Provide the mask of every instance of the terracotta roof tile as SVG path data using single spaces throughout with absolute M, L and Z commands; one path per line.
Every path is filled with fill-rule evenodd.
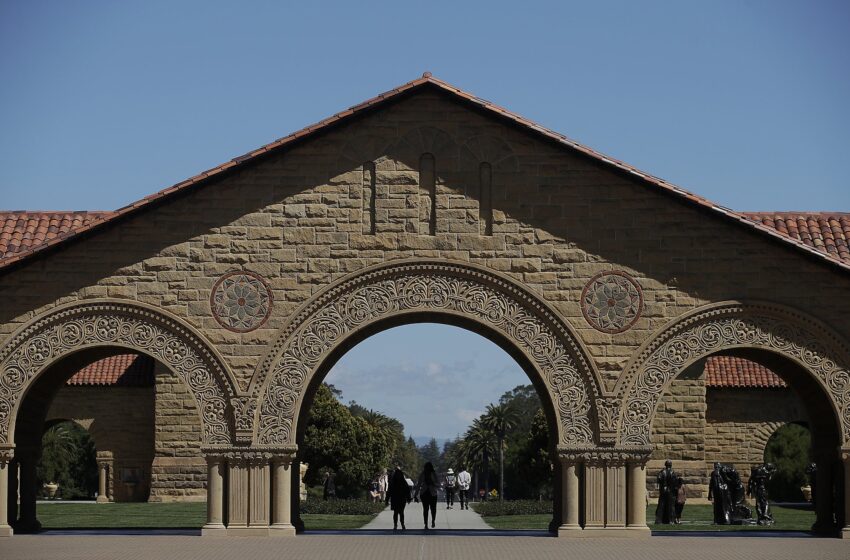
M 77 228 L 66 237 L 59 236 L 48 239 L 39 244 L 24 247 L 16 242 L 14 251 L 0 261 L 0 269 L 4 269 L 36 255 L 40 251 L 73 239 L 108 222 L 141 210 L 152 204 L 157 203 L 179 192 L 204 186 L 208 179 L 238 165 L 243 165 L 254 158 L 289 145 L 377 107 L 405 92 L 424 87 L 432 87 L 451 94 L 503 120 L 532 131 L 548 139 L 643 180 L 650 187 L 677 196 L 733 222 L 750 227 L 763 234 L 792 245 L 803 252 L 831 263 L 846 271 L 850 271 L 850 262 L 839 258 L 840 249 L 836 248 L 837 254 L 816 245 L 806 243 L 803 238 L 784 234 L 773 227 L 726 208 L 717 205 L 706 199 L 693 194 L 673 184 L 639 170 L 621 161 L 609 157 L 551 130 L 434 77 L 427 72 L 418 78 L 298 131 L 158 192 Z
M 804 212 L 750 212 L 743 214 L 753 221 L 772 228 L 787 236 L 850 264 L 850 213 L 822 212 L 818 213 Z
M 89 211 L 42 212 L 26 211 L 0 212 L 0 263 L 8 258 L 22 253 L 34 251 L 47 242 L 74 233 L 78 230 L 89 226 L 97 221 L 107 219 L 115 212 Z
M 67 385 L 76 386 L 86 386 L 90 385 L 103 386 L 152 386 L 154 382 L 154 360 L 148 356 L 133 354 L 122 354 L 105 358 L 88 365 L 79 371 L 67 381 Z
M 706 359 L 705 370 L 705 382 L 707 387 L 722 388 L 784 388 L 788 385 L 775 373 L 761 364 L 741 358 L 729 356 L 713 356 Z

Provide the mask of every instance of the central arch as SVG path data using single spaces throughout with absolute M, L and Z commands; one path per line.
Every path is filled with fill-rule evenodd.
M 278 340 L 260 367 L 259 374 L 252 384 L 259 394 L 256 442 L 259 446 L 292 446 L 296 441 L 300 414 L 312 388 L 328 369 L 327 365 L 365 337 L 395 325 L 424 321 L 454 324 L 481 334 L 499 344 L 521 363 L 543 397 L 550 401 L 543 406 L 553 411 L 558 443 L 563 446 L 593 446 L 598 440 L 596 402 L 600 395 L 600 382 L 577 336 L 540 298 L 508 278 L 483 268 L 467 264 L 419 260 L 396 262 L 373 267 L 346 277 L 316 295 L 298 311 L 283 329 Z

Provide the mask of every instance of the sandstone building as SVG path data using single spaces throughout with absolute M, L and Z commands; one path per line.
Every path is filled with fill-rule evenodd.
M 732 415 L 752 403 L 756 386 L 726 397 L 706 381 L 712 358 L 747 360 L 777 375 L 794 395 L 812 431 L 814 460 L 818 462 L 818 528 L 830 532 L 844 527 L 850 475 L 850 267 L 846 215 L 800 218 L 777 215 L 740 215 L 595 151 L 428 75 L 114 212 L 69 215 L 30 233 L 2 233 L 6 254 L 0 265 L 0 489 L 0 533 L 36 528 L 34 466 L 45 421 L 76 414 L 60 410 L 74 376 L 98 361 L 132 352 L 154 362 L 153 385 L 127 388 L 129 401 L 148 403 L 138 418 L 154 426 L 148 457 L 126 455 L 118 448 L 100 458 L 115 500 L 133 478 L 150 461 L 150 495 L 156 499 L 207 496 L 208 520 L 204 534 L 292 535 L 298 441 L 313 392 L 333 364 L 346 350 L 377 331 L 410 322 L 439 321 L 467 328 L 494 340 L 517 360 L 537 388 L 548 417 L 558 462 L 557 532 L 562 536 L 645 535 L 646 466 L 661 453 L 676 454 L 698 471 L 748 419 Z M 712 428 L 714 399 L 721 410 L 730 397 L 736 402 Z M 20 507 L 10 499 L 20 487 Z

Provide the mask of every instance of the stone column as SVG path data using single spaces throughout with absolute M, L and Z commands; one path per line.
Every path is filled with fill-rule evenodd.
M 561 504 L 562 510 L 562 524 L 558 529 L 558 536 L 567 536 L 581 530 L 579 522 L 579 471 L 581 464 L 577 459 L 561 457 L 562 485 L 561 483 L 562 496 Z
M 270 483 L 270 457 L 260 454 L 249 460 L 249 527 L 256 528 L 268 529 L 270 525 L 270 497 L 271 492 Z
M 249 476 L 248 466 L 245 459 L 237 457 L 228 457 L 228 495 L 227 499 L 228 519 L 227 527 L 229 534 L 233 529 L 237 530 L 247 528 L 248 524 L 248 506 Z
M 627 528 L 631 530 L 642 532 L 649 534 L 649 529 L 646 523 L 646 476 L 645 471 L 646 459 L 629 460 L 627 463 L 627 476 L 628 498 L 627 521 Z
M 272 518 L 273 522 L 270 529 L 270 534 L 274 536 L 294 536 L 296 532 L 291 520 L 292 496 L 292 476 L 291 472 L 292 458 L 288 456 L 281 456 L 274 459 L 272 465 L 273 472 L 272 491 L 273 499 Z
M 844 479 L 844 526 L 841 531 L 841 535 L 842 539 L 850 539 L 850 449 L 843 449 L 841 453 Z
M 36 508 L 37 488 L 36 467 L 40 450 L 26 450 L 16 449 L 16 455 L 20 470 L 19 484 L 20 494 L 20 502 L 19 517 L 15 526 L 15 531 L 19 533 L 36 532 L 41 529 L 41 525 L 37 518 Z
M 12 463 L 13 449 L 0 449 L 0 537 L 9 537 L 14 533 L 9 523 L 8 514 L 9 509 L 8 507 L 10 462 Z
M 600 528 L 604 528 L 605 524 L 606 491 L 605 478 L 605 462 L 597 458 L 591 458 L 584 463 L 585 524 L 584 525 L 585 529 Z
M 606 462 L 605 471 L 605 524 L 606 528 L 624 528 L 626 524 L 627 494 L 626 475 L 626 470 L 625 463 L 620 459 L 616 460 L 610 460 Z
M 202 529 L 202 535 L 222 535 L 225 531 L 225 527 L 223 523 L 223 495 L 224 483 L 222 471 L 226 468 L 226 463 L 220 455 L 207 455 L 208 474 L 207 491 L 207 522 Z
M 98 467 L 98 496 L 96 502 L 99 503 L 108 503 L 109 499 L 107 493 L 108 462 L 103 459 L 98 459 L 97 463 Z

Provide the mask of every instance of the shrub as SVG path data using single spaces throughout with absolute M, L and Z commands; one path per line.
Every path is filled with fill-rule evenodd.
M 473 504 L 473 509 L 483 517 L 515 515 L 553 514 L 553 501 L 523 500 L 512 500 L 510 501 L 493 501 L 481 502 Z
M 333 499 L 325 501 L 321 499 L 314 499 L 310 497 L 306 501 L 301 503 L 300 508 L 300 514 L 320 514 L 343 515 L 369 515 L 376 514 L 384 510 L 386 506 L 382 503 L 376 503 L 364 500 L 346 499 Z

